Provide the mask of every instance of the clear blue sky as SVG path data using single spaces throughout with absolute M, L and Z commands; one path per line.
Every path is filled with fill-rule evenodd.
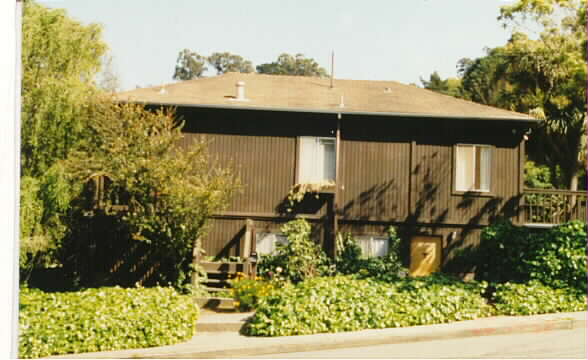
M 120 81 L 122 90 L 171 82 L 177 54 L 181 49 L 188 48 L 203 55 L 218 51 L 228 51 L 242 56 L 256 65 L 273 61 L 282 53 L 300 53 L 313 58 L 329 71 L 331 50 L 335 50 L 335 74 L 336 78 L 379 80 L 395 80 L 405 83 L 420 83 L 419 77 L 427 78 L 436 69 L 442 77 L 456 76 L 456 62 L 463 57 L 478 57 L 484 54 L 484 48 L 503 45 L 510 35 L 497 20 L 500 6 L 512 2 L 507 0 L 289 0 L 210 1 L 196 0 L 38 0 L 41 4 L 55 8 L 64 8 L 74 18 L 84 23 L 101 23 L 104 28 L 104 39 L 109 45 L 113 59 L 113 69 Z

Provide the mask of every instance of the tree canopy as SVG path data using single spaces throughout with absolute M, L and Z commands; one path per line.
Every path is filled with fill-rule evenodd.
M 327 76 L 326 70 L 320 66 L 313 58 L 307 58 L 302 54 L 297 54 L 294 56 L 283 52 L 274 62 L 261 64 L 256 67 L 257 72 L 263 74 L 285 75 L 304 76 L 312 76 L 323 77 Z
M 217 75 L 223 74 L 229 72 L 233 72 L 250 73 L 254 71 L 253 66 L 251 62 L 238 55 L 232 54 L 228 52 L 215 52 L 207 58 L 208 63 L 217 71 Z
M 96 94 L 94 79 L 101 67 L 101 58 L 107 50 L 107 46 L 101 39 L 102 28 L 97 24 L 83 25 L 69 18 L 64 10 L 51 10 L 28 0 L 24 5 L 23 20 L 22 61 L 23 72 L 22 85 L 22 142 L 21 157 L 22 171 L 24 175 L 39 176 L 58 160 L 66 158 L 69 151 L 76 143 L 83 132 L 86 107 L 83 105 Z
M 21 281 L 26 282 L 30 272 L 36 265 L 63 265 L 67 262 L 82 258 L 89 248 L 102 246 L 108 255 L 107 239 L 91 238 L 104 219 L 112 220 L 113 229 L 122 238 L 130 234 L 136 241 L 152 245 L 176 270 L 189 268 L 195 240 L 205 231 L 207 217 L 227 204 L 230 196 L 238 187 L 238 182 L 229 169 L 219 167 L 207 156 L 206 143 L 198 141 L 179 150 L 181 126 L 171 110 L 152 111 L 140 105 L 118 103 L 98 87 L 95 80 L 104 59 L 107 48 L 102 40 L 100 27 L 94 24 L 83 25 L 69 18 L 64 10 L 50 10 L 32 1 L 26 1 L 24 5 L 23 27 L 22 144 L 21 199 L 20 223 L 21 235 L 20 249 Z M 102 203 L 98 203 L 89 186 L 95 178 L 108 179 Z M 122 213 L 108 212 L 107 207 L 117 203 L 128 206 L 129 211 Z M 177 280 L 186 281 L 185 272 L 177 272 Z M 66 249 L 72 251 L 61 257 Z M 91 245 L 88 239 L 98 240 Z
M 188 49 L 184 49 L 179 52 L 176 62 L 174 73 L 172 77 L 175 80 L 192 80 L 203 76 L 208 69 L 207 64 L 211 66 L 219 75 L 229 72 L 233 72 L 250 73 L 255 71 L 251 62 L 238 55 L 227 52 L 216 52 L 208 56 L 201 55 Z
M 485 56 L 475 59 L 461 59 L 458 63 L 458 71 L 461 81 L 457 96 L 480 103 L 530 114 L 543 121 L 533 133 L 528 148 L 529 157 L 538 163 L 547 165 L 552 175 L 552 180 L 557 186 L 578 189 L 578 175 L 582 172 L 586 157 L 586 31 L 586 0 L 520 0 L 502 7 L 499 19 L 505 26 L 512 28 L 512 36 L 504 46 L 488 49 Z M 428 81 L 421 80 L 425 87 L 444 93 L 449 91 L 447 82 L 434 73 Z M 528 34 L 521 31 L 522 27 L 539 29 L 538 34 Z
M 50 10 L 32 1 L 24 3 L 23 20 L 22 59 L 21 160 L 20 262 L 25 272 L 20 274 L 24 280 L 34 264 L 50 261 L 47 255 L 67 232 L 67 228 L 60 217 L 70 209 L 70 202 L 76 191 L 66 180 L 60 161 L 66 158 L 85 135 L 90 100 L 98 93 L 94 80 L 101 67 L 101 59 L 107 51 L 107 46 L 101 39 L 101 27 L 95 24 L 83 25 L 69 18 L 64 10 Z
M 586 0 L 520 0 L 513 4 L 502 7 L 500 19 L 507 25 L 511 25 L 515 30 L 511 39 L 504 49 L 507 79 L 513 86 L 513 93 L 516 94 L 517 110 L 530 112 L 544 121 L 536 133 L 534 157 L 547 164 L 555 174 L 557 167 L 561 169 L 561 183 L 575 190 L 578 186 L 578 174 L 586 159 L 586 77 L 587 73 L 586 54 Z M 521 23 L 529 20 L 542 28 L 538 39 L 534 40 L 516 29 Z
M 460 91 L 464 98 L 482 104 L 513 110 L 512 87 L 505 77 L 505 72 L 506 60 L 503 54 L 503 49 L 499 47 L 491 49 L 486 49 L 486 56 L 474 59 L 464 58 L 459 61 L 457 66 L 459 75 L 461 80 Z
M 202 76 L 207 69 L 205 65 L 207 58 L 195 52 L 193 52 L 188 49 L 185 49 L 179 52 L 173 76 L 173 80 L 189 80 L 197 78 Z
M 437 92 L 448 95 L 456 97 L 461 97 L 460 87 L 461 85 L 461 80 L 457 78 L 448 78 L 444 80 L 440 77 L 436 70 L 430 75 L 429 80 L 421 79 L 420 80 L 424 88 Z

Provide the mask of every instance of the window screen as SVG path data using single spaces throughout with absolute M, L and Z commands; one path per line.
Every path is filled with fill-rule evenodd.
M 336 160 L 335 138 L 306 137 L 300 137 L 299 170 L 298 183 L 315 183 L 330 180 L 335 180 Z
M 388 253 L 388 242 L 389 242 L 387 237 L 371 236 L 357 236 L 356 240 L 362 251 L 362 255 L 369 257 L 377 257 L 386 256 Z
M 472 145 L 456 145 L 456 162 L 455 166 L 456 176 L 456 190 L 461 191 L 477 191 L 490 192 L 491 166 L 491 152 L 492 148 L 488 146 Z

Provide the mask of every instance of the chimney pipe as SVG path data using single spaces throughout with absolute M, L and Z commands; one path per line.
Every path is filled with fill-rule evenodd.
M 241 101 L 246 99 L 245 96 L 245 82 L 243 81 L 237 81 L 236 86 L 236 100 L 241 100 Z

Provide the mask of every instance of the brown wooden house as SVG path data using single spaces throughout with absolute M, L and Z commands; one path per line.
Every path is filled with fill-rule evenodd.
M 296 215 L 312 221 L 315 236 L 332 255 L 335 251 L 334 233 L 353 232 L 366 253 L 376 255 L 386 252 L 385 229 L 394 224 L 407 244 L 412 244 L 411 262 L 447 263 L 458 248 L 478 243 L 481 229 L 497 216 L 506 217 L 516 222 L 523 189 L 524 137 L 536 120 L 526 115 L 477 104 L 393 81 L 364 81 L 230 73 L 221 76 L 135 90 L 119 94 L 120 100 L 146 103 L 152 106 L 173 105 L 185 122 L 186 144 L 201 136 L 211 139 L 209 150 L 222 161 L 232 162 L 237 168 L 244 186 L 243 193 L 235 197 L 227 210 L 214 216 L 212 227 L 203 244 L 206 253 L 213 256 L 248 255 L 253 250 L 268 252 L 280 239 L 279 226 Z M 332 181 L 336 186 L 315 196 L 307 196 L 288 213 L 287 194 L 296 183 Z

